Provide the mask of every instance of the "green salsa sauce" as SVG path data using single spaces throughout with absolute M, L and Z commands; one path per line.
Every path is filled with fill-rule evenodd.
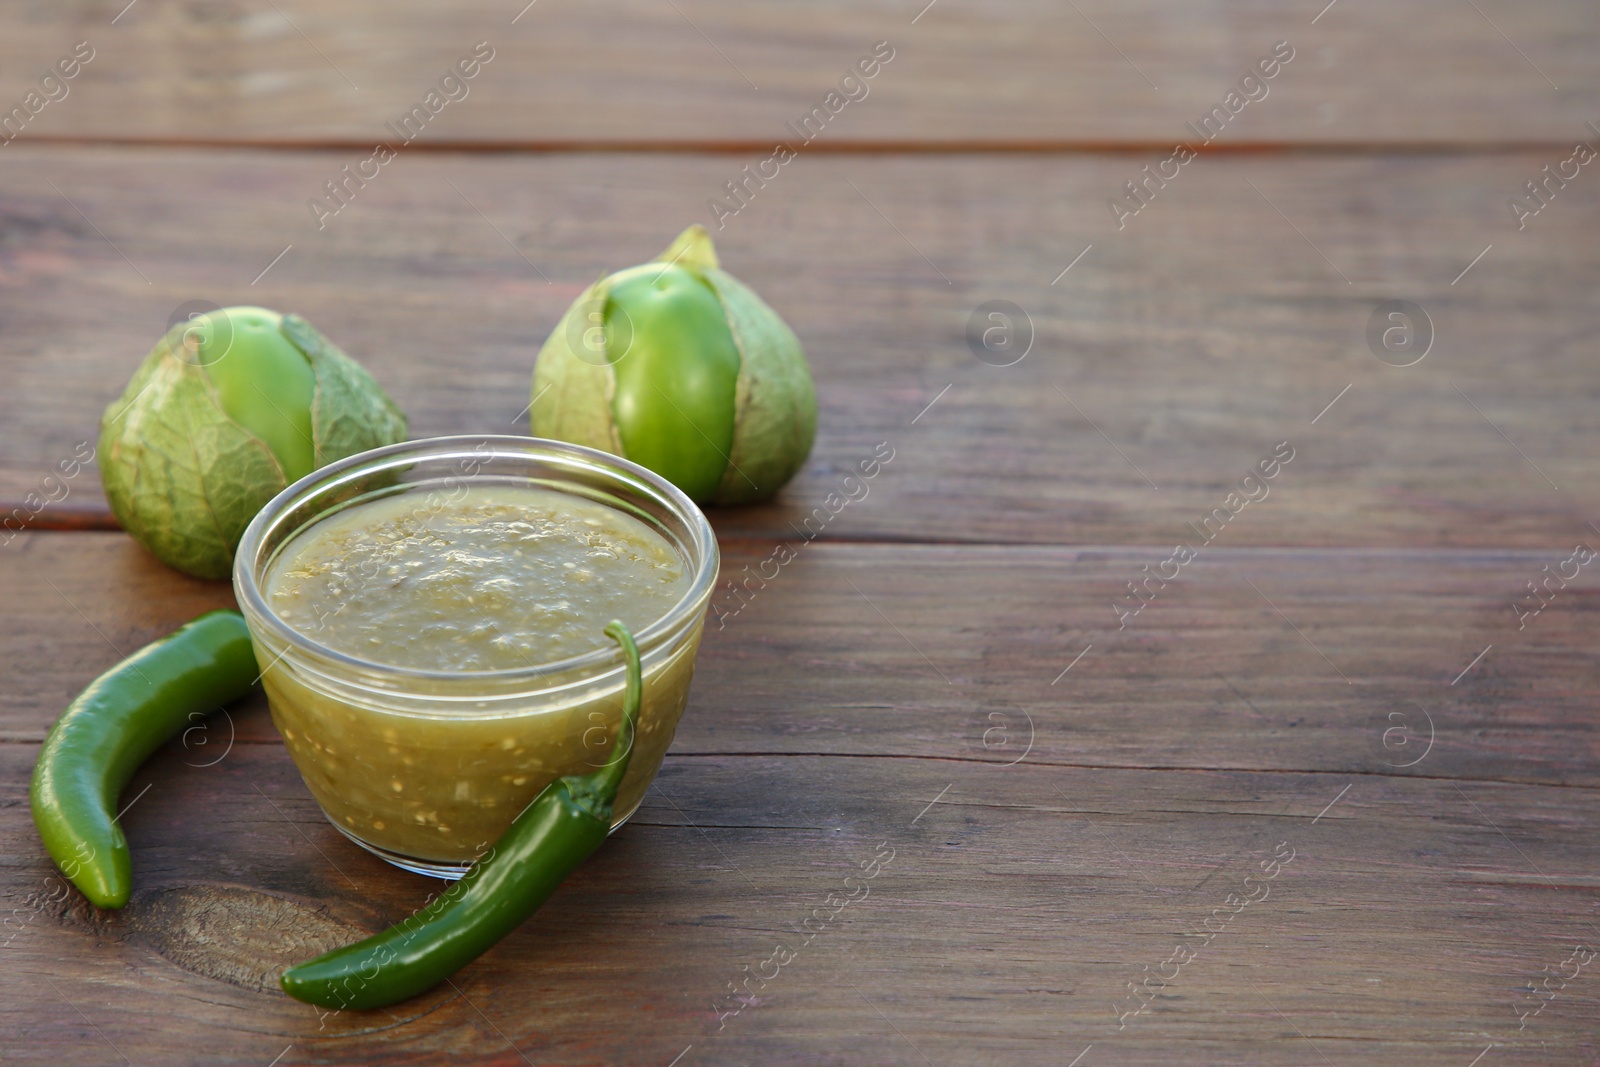
M 684 558 L 666 538 L 632 515 L 587 499 L 531 486 L 467 486 L 442 503 L 414 492 L 357 504 L 314 523 L 284 546 L 262 583 L 268 605 L 287 625 L 325 647 L 372 664 L 452 673 L 457 679 L 491 671 L 537 668 L 614 645 L 602 630 L 615 617 L 638 633 L 670 613 L 692 584 Z M 470 861 L 497 838 L 528 802 L 556 776 L 590 773 L 608 757 L 621 715 L 622 673 L 600 688 L 535 686 L 526 700 L 496 703 L 488 714 L 458 696 L 421 709 L 393 707 L 380 690 L 329 686 L 258 644 L 256 651 L 275 724 L 311 792 L 337 826 L 360 841 L 404 856 L 449 863 Z M 703 621 L 696 618 L 682 638 L 645 658 L 643 703 L 633 757 L 615 805 L 615 823 L 633 813 L 660 764 L 685 706 Z
M 689 588 L 683 559 L 663 537 L 640 520 L 598 503 L 548 490 L 490 485 L 467 487 L 456 502 L 430 508 L 405 494 L 360 504 L 314 526 L 290 543 L 274 564 L 264 585 L 268 604 L 290 627 L 335 651 L 386 665 L 445 671 L 483 671 L 536 667 L 611 646 L 601 631 L 615 617 L 637 632 L 669 612 Z

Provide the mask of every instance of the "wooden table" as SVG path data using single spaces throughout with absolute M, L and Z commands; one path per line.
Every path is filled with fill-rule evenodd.
M 1 547 L 0 888 L 11 911 L 0 970 L 0 1060 L 44 1064 L 558 1063 L 563 1064 L 1590 1064 L 1600 1059 L 1600 735 L 1594 730 L 1596 566 L 1533 601 L 1528 588 L 1600 538 L 1595 167 L 1574 161 L 1574 144 L 1600 145 L 1600 22 L 1577 0 L 1045 3 L 666 0 L 344 4 L 12 3 L 0 34 L 0 106 L 16 104 L 80 41 L 94 52 L 0 151 L 0 515 L 38 513 Z M 97 417 L 183 302 L 257 303 L 302 313 L 366 364 L 412 416 L 412 433 L 520 432 L 534 352 L 570 300 L 600 273 L 649 258 L 692 221 L 711 224 L 725 265 L 767 296 L 804 339 L 818 383 L 822 422 L 811 461 L 775 504 L 713 514 L 731 579 L 788 542 L 798 557 L 745 603 L 723 590 L 677 742 L 641 812 L 532 921 L 438 992 L 383 1012 L 325 1016 L 276 992 L 277 969 L 413 910 L 436 886 L 355 850 L 322 819 L 256 698 L 153 758 L 125 794 L 136 896 L 116 915 L 61 894 L 27 813 L 27 775 L 52 719 L 98 671 L 232 593 L 168 571 L 113 527 L 92 465 L 62 485 L 45 476 L 96 438 Z M 894 58 L 719 229 L 708 201 L 761 162 L 879 40 Z M 494 55 L 334 216 L 308 208 L 482 40 Z M 809 542 L 795 531 L 875 448 L 894 459 Z M 1235 108 L 1227 94 L 1281 40 L 1294 54 Z M 1222 130 L 1196 159 L 1164 163 L 1206 115 Z M 1262 484 L 1240 480 L 1273 453 L 1293 456 Z M 993 324 L 1014 329 L 1009 348 L 968 343 Z

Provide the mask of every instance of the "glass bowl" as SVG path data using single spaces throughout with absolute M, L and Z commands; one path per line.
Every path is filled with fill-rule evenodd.
M 613 829 L 633 814 L 659 767 L 686 703 L 708 600 L 717 580 L 720 554 L 706 516 L 682 491 L 646 468 L 590 448 L 538 438 L 490 435 L 444 437 L 403 443 L 364 452 L 321 468 L 282 491 L 249 524 L 236 554 L 233 577 L 236 596 L 251 633 L 274 722 L 309 789 L 332 824 L 354 842 L 399 867 L 437 877 L 458 878 L 553 778 L 590 773 L 606 761 L 620 721 L 625 669 L 616 645 L 526 668 L 470 671 L 427 670 L 367 660 L 325 647 L 272 612 L 262 587 L 276 559 L 297 536 L 353 505 L 398 494 L 415 494 L 419 511 L 447 510 L 473 486 L 530 486 L 596 502 L 647 524 L 681 555 L 690 585 L 672 609 L 634 634 L 643 660 L 644 693 L 634 754 L 615 803 Z

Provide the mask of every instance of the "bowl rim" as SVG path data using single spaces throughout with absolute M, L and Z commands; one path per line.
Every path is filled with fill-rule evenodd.
M 687 526 L 698 563 L 687 591 L 667 612 L 634 635 L 643 657 L 672 638 L 705 609 L 718 574 L 720 555 L 716 535 L 703 511 L 682 490 L 657 473 L 617 455 L 574 443 L 523 435 L 463 434 L 410 440 L 367 450 L 320 467 L 284 488 L 256 513 L 244 532 L 235 555 L 232 577 L 235 595 L 249 622 L 261 624 L 286 645 L 273 664 L 297 650 L 347 671 L 413 681 L 481 683 L 485 689 L 498 689 L 506 684 L 582 672 L 592 674 L 595 668 L 623 669 L 621 648 L 605 646 L 579 655 L 530 666 L 477 671 L 418 668 L 370 660 L 328 647 L 289 625 L 269 607 L 255 573 L 261 543 L 295 506 L 311 494 L 392 467 L 402 466 L 397 456 L 408 460 L 507 457 L 554 459 L 572 468 L 586 467 L 641 484 L 625 487 L 656 494 L 658 502 L 677 514 Z M 418 491 L 435 483 L 417 482 Z M 285 540 L 300 535 L 296 529 Z

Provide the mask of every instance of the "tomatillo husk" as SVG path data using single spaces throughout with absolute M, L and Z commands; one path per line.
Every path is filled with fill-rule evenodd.
M 575 300 L 542 347 L 534 372 L 530 418 L 534 435 L 577 443 L 628 458 L 666 477 L 698 503 L 731 504 L 759 501 L 772 496 L 801 468 L 815 437 L 816 400 L 809 368 L 797 337 L 779 315 L 743 283 L 721 269 L 710 238 L 702 225 L 687 228 L 657 260 L 603 277 Z
M 201 578 L 226 579 L 242 532 L 260 508 L 288 484 L 337 459 L 404 439 L 407 419 L 366 370 L 339 350 L 302 318 L 253 306 L 217 310 L 174 325 L 141 364 L 120 397 L 102 415 L 99 455 L 102 480 L 110 505 L 123 527 L 163 562 Z

